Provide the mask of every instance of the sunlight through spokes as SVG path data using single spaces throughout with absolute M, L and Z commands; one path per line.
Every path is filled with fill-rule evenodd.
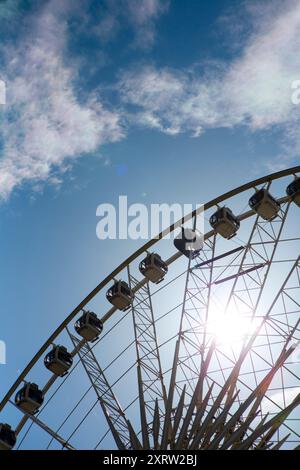
M 220 312 L 212 312 L 209 320 L 207 324 L 207 333 L 214 338 L 218 346 L 222 345 L 227 346 L 240 345 L 244 339 L 252 335 L 257 325 L 257 322 L 253 320 L 248 316 L 243 316 L 235 312 L 226 313 Z

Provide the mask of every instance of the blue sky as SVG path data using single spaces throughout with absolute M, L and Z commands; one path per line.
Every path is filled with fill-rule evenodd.
M 0 78 L 6 83 L 6 105 L 0 105 L 0 189 L 1 317 L 5 319 L 1 327 L 0 339 L 7 343 L 7 366 L 1 366 L 1 396 L 43 341 L 65 316 L 97 283 L 138 246 L 136 241 L 101 241 L 96 238 L 96 207 L 103 202 L 116 204 L 120 194 L 128 195 L 129 202 L 155 203 L 160 202 L 201 203 L 251 179 L 299 163 L 299 108 L 291 102 L 292 81 L 300 79 L 299 47 L 300 2 L 295 0 L 257 2 L 220 0 L 213 2 L 193 0 L 113 0 L 93 1 L 55 0 L 43 1 L 7 0 L 0 3 Z

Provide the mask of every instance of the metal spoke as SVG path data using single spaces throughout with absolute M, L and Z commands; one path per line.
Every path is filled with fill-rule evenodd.
M 156 408 L 156 417 L 164 415 L 167 397 L 163 377 L 154 316 L 149 281 L 145 285 L 138 290 L 132 305 L 132 313 L 137 359 L 137 376 L 139 392 L 140 406 L 140 413 L 142 429 L 143 443 L 144 448 L 150 448 L 150 433 L 155 410 Z M 135 290 L 139 283 L 131 273 L 128 266 L 128 273 L 129 285 L 131 289 Z
M 127 449 L 131 448 L 131 432 L 129 427 L 129 423 L 125 416 L 124 412 L 121 407 L 98 362 L 95 355 L 87 343 L 82 348 L 79 354 L 82 363 L 92 385 L 95 391 L 102 409 L 118 448 L 121 449 Z M 79 344 L 80 340 L 69 332 L 70 337 L 75 347 Z

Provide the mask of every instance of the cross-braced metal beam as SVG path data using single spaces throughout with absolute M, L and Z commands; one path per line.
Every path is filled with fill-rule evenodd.
M 102 409 L 117 446 L 121 450 L 139 447 L 138 440 L 129 421 L 126 419 L 125 414 L 120 405 L 103 371 L 100 366 L 94 353 L 86 342 L 78 354 L 97 396 Z M 80 340 L 68 331 L 69 335 L 75 347 L 79 344 Z
M 222 386 L 235 369 L 235 376 L 231 378 L 230 387 L 226 390 L 225 405 L 232 403 L 233 396 L 237 407 L 241 404 L 241 399 L 237 391 L 237 381 L 245 358 L 238 362 L 236 354 L 233 350 L 225 353 L 219 350 L 213 331 L 210 331 L 210 315 L 212 308 L 212 300 L 217 289 L 227 283 L 227 302 L 223 302 L 223 314 L 235 308 L 238 313 L 252 320 L 255 316 L 268 279 L 269 272 L 277 249 L 287 216 L 290 203 L 282 204 L 278 217 L 272 221 L 266 222 L 257 216 L 254 223 L 247 243 L 223 254 L 217 251 L 216 242 L 216 237 L 205 242 L 204 249 L 195 263 L 190 261 L 191 266 L 187 272 L 186 286 L 184 297 L 181 324 L 178 339 L 175 349 L 173 368 L 168 400 L 167 414 L 180 401 L 184 389 L 185 396 L 183 400 L 193 399 L 193 393 L 197 386 L 196 409 L 200 406 L 203 399 L 203 394 L 209 390 L 210 385 L 214 383 L 216 389 L 222 390 Z M 248 352 L 250 364 L 247 374 L 254 387 L 258 382 L 252 357 L 253 353 L 250 347 Z M 170 431 L 172 423 L 166 423 L 162 446 L 174 445 L 175 436 L 173 431 L 173 442 L 170 441 Z M 208 403 L 211 408 L 215 403 L 215 397 L 210 397 Z M 221 414 L 221 408 L 216 407 L 216 415 Z M 182 411 L 182 418 L 186 420 L 186 411 Z M 176 397 L 175 386 L 178 392 Z M 186 431 L 191 432 L 188 427 Z
M 153 309 L 149 281 L 135 293 L 135 298 L 132 304 L 132 313 L 137 359 L 137 374 L 139 394 L 141 425 L 144 448 L 149 448 L 155 443 L 152 442 L 152 429 L 154 416 L 164 416 L 167 397 L 163 376 Z M 131 273 L 128 267 L 128 274 L 130 287 L 135 291 L 139 283 Z M 158 435 L 160 434 L 160 430 L 158 426 Z

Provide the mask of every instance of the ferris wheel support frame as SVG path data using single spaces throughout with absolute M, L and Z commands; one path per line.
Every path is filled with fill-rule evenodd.
M 125 268 L 129 269 L 130 264 L 139 256 L 169 233 L 173 231 L 187 221 L 192 219 L 196 220 L 197 215 L 206 210 L 234 196 L 247 190 L 266 183 L 270 184 L 276 180 L 300 172 L 300 165 L 292 168 L 274 173 L 270 175 L 252 181 L 224 194 L 219 197 L 214 199 L 173 224 L 167 229 L 162 232 L 155 238 L 149 241 L 121 264 L 108 276 L 89 294 L 85 298 L 66 318 L 44 344 L 24 369 L 5 396 L 0 404 L 0 411 L 4 408 L 17 388 L 47 349 L 54 341 L 58 335 L 62 332 L 93 297 L 97 294 Z M 256 214 L 253 210 L 248 210 L 239 217 L 240 220 L 244 220 Z M 79 354 L 81 350 L 85 346 L 85 342 L 81 341 L 75 348 L 71 355 Z M 49 390 L 58 377 L 52 376 L 44 388 L 45 392 Z M 111 317 L 116 310 L 112 308 L 101 318 L 104 323 Z M 166 261 L 169 266 L 182 255 L 178 252 Z M 137 292 L 147 283 L 145 279 L 135 285 L 133 290 Z M 210 231 L 205 236 L 206 241 L 214 235 L 214 231 Z M 287 197 L 283 197 L 278 202 L 282 205 L 290 199 Z M 168 437 L 170 430 L 165 431 L 163 442 L 165 442 Z M 28 418 L 29 417 L 23 417 L 23 426 Z

